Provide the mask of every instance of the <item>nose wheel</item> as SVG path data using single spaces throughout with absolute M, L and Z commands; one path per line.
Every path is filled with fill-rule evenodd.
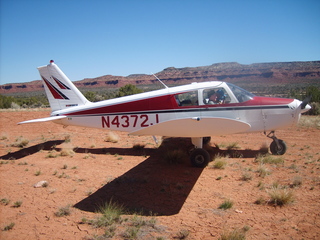
M 268 137 L 272 139 L 274 139 L 273 140 L 270 145 L 270 150 L 273 155 L 281 155 L 285 154 L 285 153 L 287 149 L 286 143 L 282 140 L 277 138 L 274 131 L 272 131 L 266 136 Z

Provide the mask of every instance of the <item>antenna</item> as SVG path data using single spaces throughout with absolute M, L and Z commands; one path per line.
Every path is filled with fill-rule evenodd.
M 167 88 L 169 87 L 165 85 L 156 75 L 151 72 L 154 77 L 166 88 Z

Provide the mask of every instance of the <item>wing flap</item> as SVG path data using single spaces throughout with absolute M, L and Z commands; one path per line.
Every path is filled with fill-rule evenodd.
M 53 121 L 62 119 L 67 117 L 65 116 L 51 116 L 53 117 L 49 117 L 37 119 L 29 120 L 21 122 L 18 123 L 18 125 L 30 123 L 37 123 L 42 122 Z
M 238 133 L 245 132 L 250 129 L 251 125 L 245 122 L 239 120 L 224 118 L 187 118 L 181 119 L 171 120 L 167 121 L 131 132 L 130 135 L 156 135 L 172 137 L 199 137 L 221 135 Z

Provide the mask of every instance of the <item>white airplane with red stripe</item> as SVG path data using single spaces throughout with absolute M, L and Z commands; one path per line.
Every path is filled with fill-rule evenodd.
M 52 121 L 59 124 L 88 127 L 127 132 L 132 135 L 152 135 L 172 137 L 190 137 L 195 148 L 190 155 L 191 163 L 197 167 L 205 167 L 210 159 L 209 153 L 203 149 L 203 144 L 210 140 L 210 136 L 216 136 L 230 134 L 256 132 L 263 132 L 273 140 L 270 146 L 271 154 L 281 155 L 285 153 L 287 148 L 285 142 L 275 137 L 275 130 L 285 128 L 296 124 L 299 120 L 301 113 L 306 112 L 311 108 L 308 104 L 310 97 L 302 101 L 294 99 L 263 97 L 256 96 L 245 90 L 229 83 L 218 81 L 203 82 L 168 88 L 167 86 L 163 89 L 97 102 L 90 102 L 83 95 L 51 59 L 50 64 L 38 68 L 52 111 L 50 117 L 21 122 L 18 124 Z

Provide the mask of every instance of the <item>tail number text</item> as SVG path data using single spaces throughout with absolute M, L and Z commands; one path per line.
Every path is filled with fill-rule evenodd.
M 158 114 L 149 115 L 143 114 L 141 115 L 123 115 L 107 116 L 103 116 L 101 117 L 102 123 L 102 128 L 111 128 L 109 127 L 118 128 L 122 128 L 137 127 L 139 128 L 146 127 L 159 123 L 159 118 Z

